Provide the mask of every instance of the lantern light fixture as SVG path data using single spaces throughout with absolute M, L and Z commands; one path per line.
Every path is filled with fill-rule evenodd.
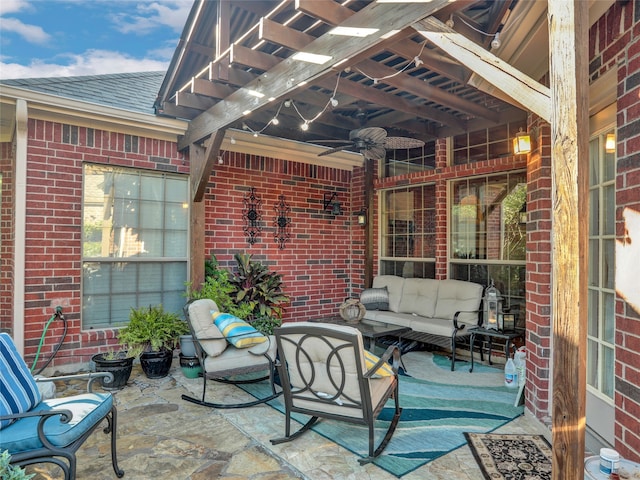
M 521 128 L 513 140 L 513 150 L 515 155 L 527 154 L 531 152 L 531 137 L 527 132 L 523 132 Z
M 606 153 L 614 153 L 616 150 L 616 140 L 615 133 L 609 133 L 606 135 L 605 142 L 605 149 Z
M 353 215 L 357 217 L 357 225 L 362 226 L 366 226 L 367 222 L 367 214 L 366 210 L 362 209 L 363 210 L 357 211 Z

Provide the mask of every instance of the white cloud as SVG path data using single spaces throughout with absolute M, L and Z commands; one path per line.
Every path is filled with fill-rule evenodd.
M 14 13 L 18 12 L 22 10 L 30 10 L 30 3 L 25 0 L 3 0 L 0 4 L 0 15 L 4 15 L 10 13 Z
M 81 54 L 61 56 L 61 64 L 43 62 L 39 60 L 34 60 L 28 65 L 23 65 L 12 63 L 0 63 L 1 79 L 49 77 L 95 75 L 114 73 L 122 73 L 148 71 L 165 71 L 169 62 L 145 58 L 137 58 L 117 52 L 101 50 L 88 50 Z
M 44 31 L 41 27 L 33 25 L 28 25 L 17 19 L 13 18 L 2 18 L 1 23 L 2 32 L 3 31 L 13 32 L 19 35 L 25 40 L 30 43 L 44 45 L 51 40 L 51 36 Z
M 166 1 L 158 1 L 151 3 L 141 3 L 137 5 L 137 9 L 138 15 L 123 14 L 119 14 L 112 16 L 112 20 L 116 25 L 116 29 L 123 33 L 134 33 L 142 35 L 157 28 L 169 27 L 176 32 L 181 32 L 184 26 L 193 2 L 190 0 L 168 0 Z

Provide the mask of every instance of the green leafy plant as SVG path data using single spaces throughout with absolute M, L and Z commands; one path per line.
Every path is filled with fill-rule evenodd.
M 205 262 L 205 281 L 198 290 L 191 289 L 191 284 L 187 284 L 187 296 L 191 299 L 209 298 L 215 301 L 221 311 L 230 313 L 249 322 L 257 329 L 265 334 L 272 334 L 275 327 L 280 326 L 284 304 L 289 303 L 289 297 L 284 294 L 281 274 L 269 271 L 268 267 L 260 263 L 251 260 L 251 255 L 237 253 L 234 257 L 238 266 L 234 274 L 220 267 L 215 256 Z
M 132 308 L 129 317 L 129 324 L 120 330 L 118 338 L 120 343 L 128 349 L 132 349 L 140 351 L 157 351 L 163 349 L 174 349 L 181 335 L 189 333 L 188 325 L 176 313 L 166 312 L 160 303 L 159 305 L 143 307 L 136 309 Z
M 234 257 L 237 263 L 237 271 L 232 275 L 230 280 L 235 289 L 235 302 L 239 304 L 246 303 L 252 306 L 252 318 L 273 317 L 281 320 L 283 311 L 283 305 L 289 302 L 289 297 L 283 293 L 282 275 L 275 272 L 269 271 L 268 267 L 258 262 L 252 261 L 250 254 L 236 254 Z
M 142 346 L 137 346 L 126 349 L 122 348 L 117 350 L 113 349 L 106 351 L 101 353 L 102 359 L 107 361 L 120 360 L 127 358 L 135 358 L 141 354 L 143 350 Z
M 4 450 L 0 455 L 0 478 L 3 480 L 29 480 L 35 476 L 35 474 L 26 474 L 23 468 L 16 466 L 10 464 L 10 459 L 11 457 L 8 451 Z

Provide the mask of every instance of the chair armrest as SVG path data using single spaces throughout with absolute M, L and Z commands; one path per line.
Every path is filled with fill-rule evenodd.
M 30 411 L 22 413 L 0 416 L 0 420 L 16 419 L 17 420 L 24 418 L 35 417 L 40 417 L 37 427 L 37 432 L 39 440 L 49 450 L 57 448 L 49 441 L 44 432 L 44 423 L 50 418 L 56 416 L 60 417 L 60 422 L 64 424 L 69 423 L 73 417 L 73 413 L 67 409 L 59 409 L 57 410 L 52 410 Z
M 465 328 L 467 324 L 463 324 L 461 326 L 458 322 L 458 318 L 459 314 L 464 313 L 475 313 L 479 314 L 482 312 L 479 310 L 475 310 L 473 311 L 459 311 L 455 312 L 453 318 L 454 328 L 457 330 L 461 330 Z
M 399 368 L 401 361 L 401 353 L 399 347 L 396 345 L 390 345 L 384 353 L 380 358 L 378 362 L 369 369 L 364 375 L 365 378 L 371 378 L 380 367 L 392 357 L 393 357 L 391 364 L 391 366 L 395 376 L 398 374 Z
M 36 382 L 64 381 L 71 380 L 83 379 L 87 379 L 87 392 L 92 394 L 93 390 L 93 385 L 95 381 L 102 378 L 109 379 L 103 383 L 107 384 L 113 382 L 114 378 L 113 373 L 109 372 L 88 372 L 86 373 L 64 375 L 53 377 L 34 377 Z

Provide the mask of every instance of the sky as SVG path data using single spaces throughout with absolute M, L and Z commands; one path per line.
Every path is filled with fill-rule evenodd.
M 177 44 L 191 7 L 193 0 L 0 0 L 0 79 L 92 75 L 100 74 L 166 70 Z

